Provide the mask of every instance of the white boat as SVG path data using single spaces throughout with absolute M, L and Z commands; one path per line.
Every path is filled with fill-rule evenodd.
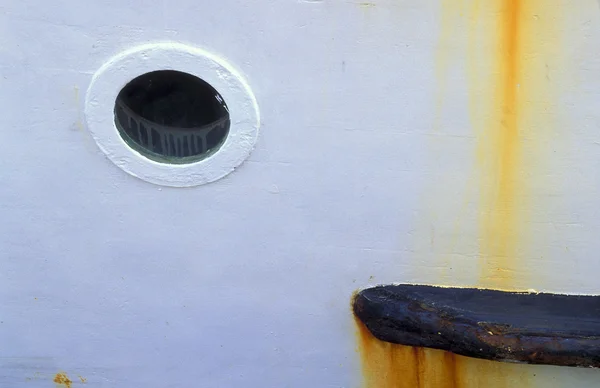
M 199 387 L 382 388 L 445 387 L 463 388 L 554 387 L 588 388 L 600 386 L 600 371 L 590 368 L 498 362 L 377 340 L 355 317 L 350 305 L 354 292 L 380 284 L 416 284 L 579 295 L 599 295 L 600 167 L 600 7 L 597 0 L 509 0 L 237 1 L 55 1 L 6 1 L 0 4 L 0 179 L 0 387 L 135 388 Z

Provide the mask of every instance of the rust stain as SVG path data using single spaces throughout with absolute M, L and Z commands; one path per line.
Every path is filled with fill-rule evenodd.
M 356 320 L 360 353 L 365 387 L 370 388 L 463 388 L 460 370 L 461 358 L 451 353 L 430 349 L 397 345 L 381 341 L 372 336 L 362 322 Z
M 533 265 L 527 262 L 532 231 L 527 227 L 532 211 L 532 198 L 539 194 L 531 187 L 543 187 L 540 176 L 546 174 L 548 152 L 544 141 L 556 125 L 556 90 L 547 76 L 549 67 L 560 69 L 562 64 L 558 23 L 569 10 L 569 3 L 548 3 L 544 0 L 442 0 L 441 42 L 436 71 L 441 90 L 436 103 L 435 132 L 444 133 L 443 107 L 447 86 L 446 72 L 451 61 L 458 60 L 466 71 L 469 115 L 473 129 L 476 158 L 465 192 L 474 196 L 464 203 L 473 207 L 472 220 L 477 226 L 456 233 L 461 242 L 451 241 L 452 247 L 441 246 L 436 240 L 436 251 L 458 252 L 459 256 L 469 251 L 471 244 L 478 245 L 479 286 L 507 290 L 526 289 L 531 280 Z M 432 349 L 421 349 L 385 343 L 374 338 L 361 322 L 357 322 L 359 347 L 365 388 L 421 388 L 426 387 L 457 388 L 502 388 L 531 386 L 533 374 L 528 366 L 474 359 Z M 458 58 L 447 51 L 456 46 L 465 48 L 464 57 Z M 455 44 L 463 38 L 454 32 L 466 31 L 463 46 Z M 454 224 L 458 227 L 466 223 L 458 219 Z M 459 217 L 468 212 L 460 211 Z
M 526 387 L 530 372 L 525 365 L 502 363 L 459 356 L 452 353 L 439 350 L 397 345 L 381 341 L 375 338 L 359 320 L 355 319 L 357 330 L 358 349 L 361 360 L 364 388 L 499 388 Z
M 484 180 L 483 194 L 482 231 L 480 252 L 483 262 L 481 276 L 485 285 L 500 287 L 506 287 L 511 280 L 511 275 L 516 268 L 517 245 L 519 233 L 519 224 L 518 213 L 520 161 L 522 151 L 519 116 L 522 110 L 519 88 L 523 76 L 521 66 L 521 36 L 524 32 L 522 0 L 504 0 L 499 13 L 498 64 L 496 86 L 496 94 L 492 100 L 495 107 L 492 122 L 488 124 L 488 136 L 483 142 L 494 141 L 492 147 L 487 147 L 487 152 L 484 158 L 493 158 L 492 163 L 483 163 L 493 168 L 484 170 L 493 181 Z
M 461 278 L 456 269 L 462 267 L 465 260 L 477 260 L 472 266 L 479 269 L 477 286 L 507 290 L 524 290 L 534 284 L 540 288 L 540 275 L 528 270 L 534 261 L 528 259 L 539 254 L 533 241 L 546 238 L 531 226 L 535 219 L 546 217 L 544 202 L 553 185 L 548 178 L 552 176 L 556 149 L 552 145 L 561 129 L 560 98 L 561 77 L 568 76 L 569 60 L 565 54 L 566 29 L 561 27 L 574 11 L 567 3 L 538 0 L 440 0 L 439 34 L 435 65 L 436 90 L 430 155 L 433 160 L 443 160 L 454 150 L 453 145 L 471 145 L 474 155 L 458 158 L 457 171 L 451 173 L 442 165 L 434 170 L 435 176 L 424 189 L 416 244 L 420 261 L 431 260 L 440 274 L 439 283 L 470 281 L 470 277 Z M 470 132 L 458 126 L 456 118 L 465 113 L 467 117 Z M 467 97 L 467 104 L 457 108 L 457 95 Z M 436 233 L 435 245 L 431 244 L 434 229 Z M 439 194 L 442 189 L 445 193 L 442 201 Z
M 489 65 L 489 71 L 481 70 L 471 78 L 470 90 L 472 119 L 477 133 L 478 149 L 477 164 L 480 176 L 479 227 L 480 286 L 509 290 L 521 289 L 532 281 L 526 257 L 531 254 L 529 225 L 533 209 L 531 199 L 537 194 L 531 189 L 547 172 L 544 167 L 545 140 L 555 127 L 556 116 L 555 109 L 551 109 L 557 94 L 546 74 L 548 66 L 556 66 L 560 62 L 559 37 L 557 31 L 561 12 L 567 12 L 567 8 L 552 6 L 541 0 L 499 0 L 477 3 L 472 12 L 470 55 L 471 69 L 482 63 Z M 478 37 L 483 33 L 487 42 Z M 481 57 L 489 54 L 489 59 Z
M 73 383 L 69 378 L 65 372 L 60 372 L 55 375 L 55 376 L 53 380 L 56 385 L 59 386 L 63 386 L 67 388 L 72 388 Z

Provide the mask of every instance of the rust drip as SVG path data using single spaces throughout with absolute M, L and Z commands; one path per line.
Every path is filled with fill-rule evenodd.
M 522 62 L 523 7 L 522 0 L 503 0 L 498 15 L 498 54 L 495 86 L 492 90 L 491 122 L 484 123 L 480 139 L 486 144 L 483 165 L 488 167 L 481 172 L 487 176 L 482 178 L 482 192 L 483 216 L 481 245 L 482 269 L 482 285 L 503 288 L 511 288 L 512 274 L 517 267 L 516 259 L 520 225 L 519 214 L 519 198 L 522 190 L 520 176 L 522 169 L 520 161 L 521 151 L 521 117 L 522 109 L 519 91 L 523 75 Z
M 510 364 L 459 356 L 449 352 L 433 349 L 398 345 L 378 340 L 369 331 L 362 322 L 356 319 L 358 350 L 360 354 L 364 388 L 498 388 L 527 387 L 529 375 L 523 365 Z
M 458 63 L 466 72 L 469 101 L 468 108 L 475 139 L 474 150 L 477 157 L 470 177 L 466 179 L 465 208 L 473 206 L 473 212 L 460 211 L 454 224 L 456 241 L 436 241 L 436 252 L 446 267 L 452 258 L 444 258 L 449 251 L 466 256 L 474 243 L 478 244 L 478 262 L 480 270 L 477 286 L 507 290 L 530 288 L 534 268 L 525 258 L 531 256 L 529 217 L 538 210 L 529 201 L 537 200 L 536 206 L 542 209 L 535 190 L 544 190 L 539 178 L 546 173 L 548 153 L 542 140 L 556 124 L 556 114 L 551 108 L 556 92 L 546 75 L 548 66 L 561 69 L 557 24 L 569 5 L 548 6 L 544 0 L 466 0 L 458 2 L 442 0 L 441 37 L 450 37 L 440 43 L 442 62 L 436 64 L 440 94 L 436 103 L 437 116 L 441 116 L 446 80 L 444 71 Z M 357 323 L 359 348 L 366 388 L 441 387 L 461 388 L 480 387 L 497 388 L 530 386 L 531 376 L 526 367 L 469 358 L 431 349 L 420 350 L 382 342 L 373 337 L 361 323 Z M 462 37 L 461 31 L 466 31 L 464 39 L 465 56 L 450 55 L 448 47 Z M 429 216 L 424 222 L 428 230 L 447 228 L 445 223 Z M 442 133 L 446 131 L 443 118 L 436 118 L 435 130 Z M 439 208 L 437 213 L 453 215 L 458 212 Z M 432 194 L 434 202 L 427 207 L 440 206 L 437 196 Z M 461 227 L 475 221 L 477 228 Z M 467 266 L 462 258 L 459 265 Z
M 501 217 L 507 218 L 499 220 L 503 227 L 513 223 L 511 216 L 514 212 L 513 205 L 515 201 L 515 188 L 517 169 L 517 161 L 519 149 L 519 118 L 518 90 L 520 79 L 520 38 L 521 0 L 506 0 L 506 8 L 503 13 L 503 20 L 502 25 L 505 29 L 502 33 L 502 40 L 500 49 L 506 53 L 503 59 L 504 78 L 501 82 L 502 97 L 501 108 L 501 141 L 499 145 L 500 151 L 500 165 L 499 192 L 496 213 Z M 502 247 L 500 251 L 505 258 L 509 253 Z
M 362 322 L 356 320 L 357 333 L 363 372 L 364 386 L 368 388 L 463 388 L 459 374 L 457 356 L 451 353 L 430 349 L 397 345 L 386 342 L 380 341 L 372 335 Z

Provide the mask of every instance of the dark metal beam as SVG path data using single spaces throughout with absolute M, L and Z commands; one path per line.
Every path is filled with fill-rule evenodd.
M 355 297 L 353 304 L 354 313 L 366 326 L 372 334 L 380 340 L 403 345 L 441 349 L 461 355 L 491 360 L 580 367 L 600 367 L 600 296 L 589 296 L 542 293 L 519 293 L 469 288 L 449 288 L 421 285 L 385 285 L 362 290 Z

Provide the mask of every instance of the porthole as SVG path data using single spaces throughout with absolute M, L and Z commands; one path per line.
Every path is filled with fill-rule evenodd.
M 202 49 L 177 43 L 156 43 L 139 46 L 123 52 L 112 58 L 95 73 L 86 95 L 85 110 L 87 126 L 99 147 L 114 164 L 129 174 L 155 184 L 177 187 L 195 186 L 215 181 L 234 171 L 251 153 L 257 140 L 260 119 L 255 97 L 245 79 L 225 60 Z
M 224 142 L 230 127 L 230 120 L 228 108 L 222 96 L 208 83 L 190 74 L 171 70 L 163 70 L 144 74 L 131 81 L 120 91 L 115 103 L 115 123 L 123 139 L 132 147 L 148 158 L 167 163 L 189 163 L 200 160 L 218 150 Z

